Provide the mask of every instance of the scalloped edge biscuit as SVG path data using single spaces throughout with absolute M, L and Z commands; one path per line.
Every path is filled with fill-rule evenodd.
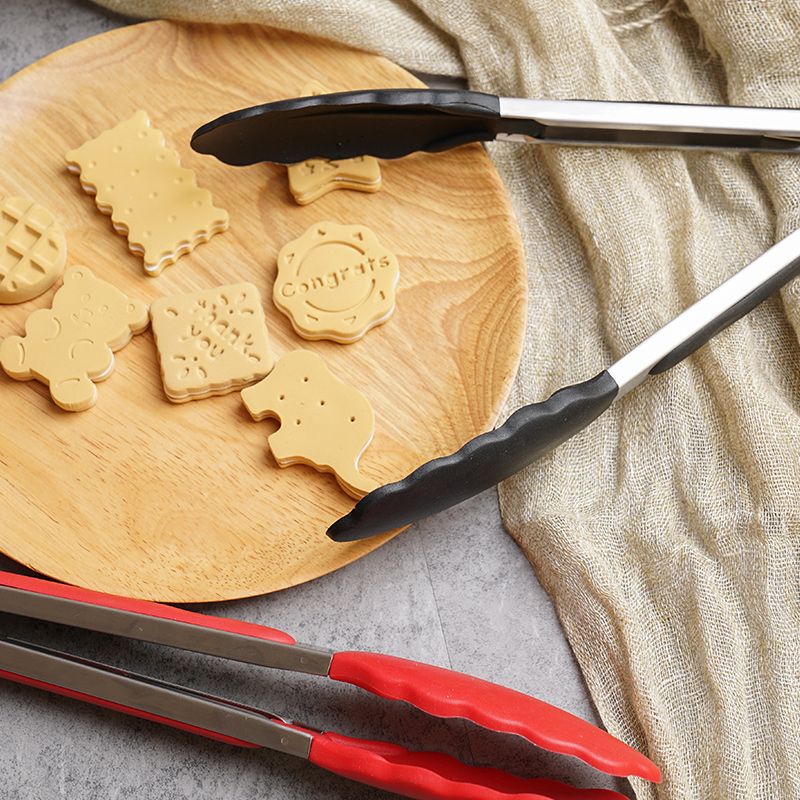
M 329 339 L 343 345 L 359 341 L 369 330 L 387 321 L 394 312 L 396 299 L 395 292 L 399 277 L 399 266 L 396 256 L 381 244 L 373 231 L 363 225 L 340 225 L 327 220 L 310 226 L 303 234 L 282 247 L 277 258 L 277 274 L 273 287 L 273 300 L 278 309 L 288 316 L 296 333 L 307 340 Z
M 127 237 L 129 250 L 143 258 L 145 273 L 155 277 L 167 266 L 216 234 L 229 228 L 228 211 L 214 207 L 210 191 L 198 188 L 194 171 L 180 166 L 178 153 L 166 147 L 163 134 L 151 126 L 147 112 L 139 110 L 131 117 L 67 153 L 65 157 L 70 171 L 80 176 L 81 186 L 89 194 L 94 195 L 98 209 L 111 217 L 115 231 Z

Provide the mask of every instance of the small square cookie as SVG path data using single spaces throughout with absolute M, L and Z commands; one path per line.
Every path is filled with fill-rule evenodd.
M 265 319 L 259 293 L 255 286 L 249 283 L 240 283 L 178 296 L 157 298 L 151 305 L 150 312 L 153 332 L 157 347 L 163 384 L 168 399 L 177 403 L 231 392 L 260 380 L 269 373 L 273 365 Z
M 227 229 L 229 220 L 227 211 L 214 207 L 210 191 L 197 187 L 194 172 L 180 166 L 178 154 L 166 147 L 163 133 L 151 127 L 148 115 L 142 111 L 66 154 L 69 170 L 80 175 L 82 188 L 94 196 L 99 210 L 110 215 L 116 232 L 127 236 L 129 249 L 142 256 L 146 274 L 155 276 L 198 244 L 209 240 L 216 233 Z

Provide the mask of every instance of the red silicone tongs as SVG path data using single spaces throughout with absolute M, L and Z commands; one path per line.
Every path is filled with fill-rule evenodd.
M 0 571 L 0 611 L 268 667 L 320 675 L 358 686 L 384 698 L 406 701 L 425 712 L 440 717 L 460 717 L 496 731 L 517 734 L 546 749 L 575 756 L 608 774 L 660 781 L 660 770 L 645 756 L 599 728 L 545 702 L 498 685 L 435 666 L 370 652 L 333 652 L 297 644 L 288 634 L 262 626 L 73 587 Z M 0 636 L 0 676 L 245 747 L 267 747 L 299 756 L 340 776 L 421 800 L 625 800 L 617 791 L 580 789 L 552 780 L 520 778 L 497 769 L 472 767 L 442 753 L 410 751 L 395 744 L 350 738 L 330 732 L 320 732 L 256 709 L 20 641 Z

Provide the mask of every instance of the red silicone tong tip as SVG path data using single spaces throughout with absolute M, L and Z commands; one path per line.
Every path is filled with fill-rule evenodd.
M 637 776 L 658 783 L 661 777 L 659 768 L 641 753 L 603 730 L 580 718 L 540 700 L 496 684 L 449 670 L 382 654 L 354 652 L 335 653 L 329 672 L 330 678 L 358 686 L 385 698 L 405 701 L 430 714 L 444 718 L 457 717 L 470 720 L 488 729 L 521 735 L 533 743 L 551 751 L 578 757 L 592 766 L 609 774 L 622 777 Z
M 314 735 L 309 758 L 312 762 L 336 774 L 418 800 L 545 800 L 625 800 L 624 796 L 612 790 L 573 787 L 551 779 L 522 778 L 494 768 L 469 766 L 443 753 L 412 751 L 391 743 L 349 738 L 332 733 Z

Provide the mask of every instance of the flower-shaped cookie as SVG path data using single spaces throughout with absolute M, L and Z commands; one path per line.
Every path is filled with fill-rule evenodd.
M 373 232 L 363 225 L 345 226 L 330 222 L 321 222 L 310 227 L 303 235 L 284 246 L 278 254 L 278 271 L 273 291 L 275 305 L 290 318 L 296 333 L 309 340 L 328 339 L 342 343 L 357 341 L 371 328 L 387 320 L 395 307 L 395 288 L 399 274 L 397 258 L 381 244 Z

